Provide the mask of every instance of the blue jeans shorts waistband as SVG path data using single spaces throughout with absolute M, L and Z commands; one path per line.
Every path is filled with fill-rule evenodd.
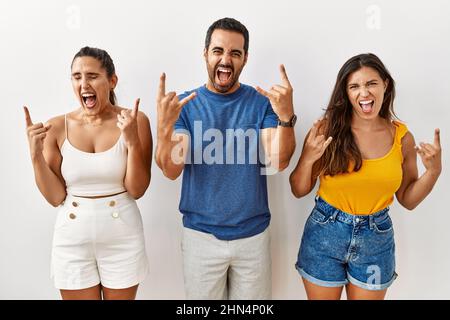
M 371 214 L 361 215 L 348 213 L 336 208 L 327 202 L 321 197 L 317 196 L 315 200 L 317 205 L 314 207 L 327 217 L 331 217 L 331 219 L 345 223 L 351 225 L 367 225 L 372 228 L 375 219 L 379 220 L 384 218 L 389 212 L 389 206 L 381 210 Z

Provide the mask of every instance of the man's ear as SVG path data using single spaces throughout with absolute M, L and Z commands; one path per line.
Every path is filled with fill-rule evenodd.
M 207 60 L 207 56 L 208 52 L 207 48 L 204 48 L 203 53 L 203 57 L 204 55 L 205 60 Z
M 248 52 L 246 52 L 244 58 L 244 67 L 246 65 L 248 58 Z

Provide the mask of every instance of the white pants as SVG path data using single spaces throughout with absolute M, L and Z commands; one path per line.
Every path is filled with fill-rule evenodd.
M 252 237 L 229 241 L 219 240 L 212 235 L 187 228 L 183 228 L 182 244 L 185 290 L 187 299 L 203 300 L 208 299 L 230 299 L 234 300 L 247 299 L 254 300 L 271 299 L 271 269 L 270 246 L 270 235 L 268 229 L 261 233 Z
M 59 208 L 54 230 L 51 267 L 56 288 L 72 290 L 89 288 L 100 283 L 107 288 L 120 289 L 131 287 L 143 281 L 148 272 L 148 262 L 145 247 L 142 219 L 136 203 L 126 192 L 118 195 L 105 198 L 91 199 L 75 197 L 68 195 L 65 201 Z

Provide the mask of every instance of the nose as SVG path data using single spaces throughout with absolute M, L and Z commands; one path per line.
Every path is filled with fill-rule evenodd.
M 231 55 L 229 54 L 224 54 L 222 55 L 221 64 L 230 65 L 232 60 L 231 57 Z
M 81 87 L 84 89 L 89 87 L 88 81 L 86 77 L 82 77 L 81 82 Z
M 360 93 L 360 94 L 362 97 L 366 97 L 369 96 L 369 91 L 367 87 L 368 86 L 361 86 Z

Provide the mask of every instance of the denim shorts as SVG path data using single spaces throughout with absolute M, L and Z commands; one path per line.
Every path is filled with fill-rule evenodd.
M 297 260 L 296 267 L 301 276 L 308 281 L 314 284 L 325 287 L 341 287 L 349 283 L 367 290 L 383 290 L 389 287 L 397 276 L 395 269 L 395 249 L 393 225 L 388 213 L 389 207 L 370 215 L 355 215 L 346 213 L 334 207 L 318 196 L 316 203 L 305 225 Z

